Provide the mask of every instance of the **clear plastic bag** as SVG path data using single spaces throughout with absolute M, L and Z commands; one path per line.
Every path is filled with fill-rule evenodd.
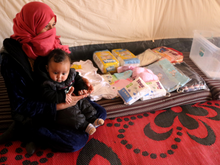
M 174 66 L 181 72 L 182 72 L 190 78 L 191 78 L 191 80 L 183 86 L 178 89 L 177 92 L 181 93 L 184 92 L 188 92 L 193 91 L 200 90 L 204 89 L 209 90 L 208 85 L 207 87 L 206 83 L 201 76 L 188 65 L 184 62 L 180 62 L 182 63 L 176 63 Z
M 146 67 L 149 69 L 155 74 L 157 75 L 160 81 L 166 90 L 168 92 L 172 92 L 178 89 L 188 83 L 191 79 L 182 72 L 179 72 L 179 71 L 170 61 L 165 58 L 164 58 Z

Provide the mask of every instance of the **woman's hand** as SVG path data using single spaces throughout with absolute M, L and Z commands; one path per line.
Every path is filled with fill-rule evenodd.
M 87 79 L 83 77 L 82 78 L 83 80 L 86 85 L 87 85 L 88 89 L 87 90 L 90 95 L 94 90 L 93 86 L 92 85 L 88 80 L 89 79 Z
M 71 97 L 70 101 L 71 100 L 69 103 L 65 102 L 66 103 L 60 103 L 56 105 L 57 110 L 60 110 L 65 109 L 69 107 L 75 106 L 77 102 L 83 98 L 87 97 L 89 95 L 87 94 L 86 94 L 78 96 L 72 95 L 72 94 L 74 90 L 74 88 L 71 88 L 68 93 L 68 95 L 72 96 Z

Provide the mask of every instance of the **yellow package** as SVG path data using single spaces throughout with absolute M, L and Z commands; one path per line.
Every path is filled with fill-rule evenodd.
M 72 63 L 71 68 L 78 69 L 82 69 L 81 65 L 73 64 Z
M 119 67 L 119 63 L 118 61 L 112 54 L 109 50 L 103 50 L 101 51 L 97 51 L 93 53 L 93 59 L 94 61 L 97 65 L 103 74 L 104 73 L 116 73 L 117 71 L 118 65 Z
M 140 64 L 140 60 L 132 53 L 128 50 L 126 49 L 113 49 L 112 52 L 112 54 L 116 57 L 120 64 L 120 66 L 129 66 L 127 65 L 139 66 Z

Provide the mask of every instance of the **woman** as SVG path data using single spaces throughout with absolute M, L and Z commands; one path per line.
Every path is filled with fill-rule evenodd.
M 56 115 L 56 111 L 67 108 L 74 105 L 82 98 L 86 97 L 86 95 L 78 96 L 72 96 L 72 102 L 69 104 L 65 103 L 55 104 L 47 103 L 39 99 L 38 87 L 35 83 L 32 67 L 33 65 L 33 61 L 39 56 L 47 56 L 50 51 L 56 48 L 60 48 L 69 53 L 70 53 L 68 46 L 62 45 L 61 46 L 59 38 L 56 34 L 55 23 L 56 25 L 56 16 L 48 5 L 40 2 L 31 2 L 23 6 L 22 10 L 17 14 L 13 21 L 14 23 L 13 27 L 14 33 L 10 38 L 4 40 L 3 44 L 3 48 L 1 53 L 2 57 L 1 72 L 4 78 L 10 101 L 12 112 L 12 116 L 15 121 L 11 127 L 4 133 L 0 137 L 0 143 L 3 143 L 7 140 L 11 140 L 12 136 L 23 141 L 27 142 L 26 151 L 32 155 L 35 150 L 35 144 L 47 145 L 56 151 L 65 152 L 72 152 L 81 149 L 86 143 L 88 139 L 88 134 L 81 131 L 67 128 L 53 124 Z M 94 102 L 90 101 L 93 106 L 97 111 L 97 117 L 105 120 L 106 116 L 106 112 L 104 108 Z M 93 87 L 86 78 L 84 80 L 88 87 L 90 94 L 93 90 Z

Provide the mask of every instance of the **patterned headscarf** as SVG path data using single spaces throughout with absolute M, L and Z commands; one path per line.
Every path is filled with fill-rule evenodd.
M 16 14 L 16 16 L 13 20 L 14 24 L 13 26 L 14 34 L 10 37 L 18 41 L 22 44 L 22 48 L 29 58 L 35 59 L 39 56 L 47 56 L 50 51 L 56 48 L 60 48 L 68 53 L 70 53 L 69 48 L 67 45 L 61 45 L 60 42 L 59 36 L 56 36 L 56 28 L 53 28 L 45 32 L 41 33 L 40 33 L 43 29 L 50 21 L 54 16 L 55 18 L 55 23 L 56 21 L 56 16 L 53 12 L 51 8 L 47 5 L 41 2 L 30 2 L 23 6 L 23 7 L 20 12 Z

